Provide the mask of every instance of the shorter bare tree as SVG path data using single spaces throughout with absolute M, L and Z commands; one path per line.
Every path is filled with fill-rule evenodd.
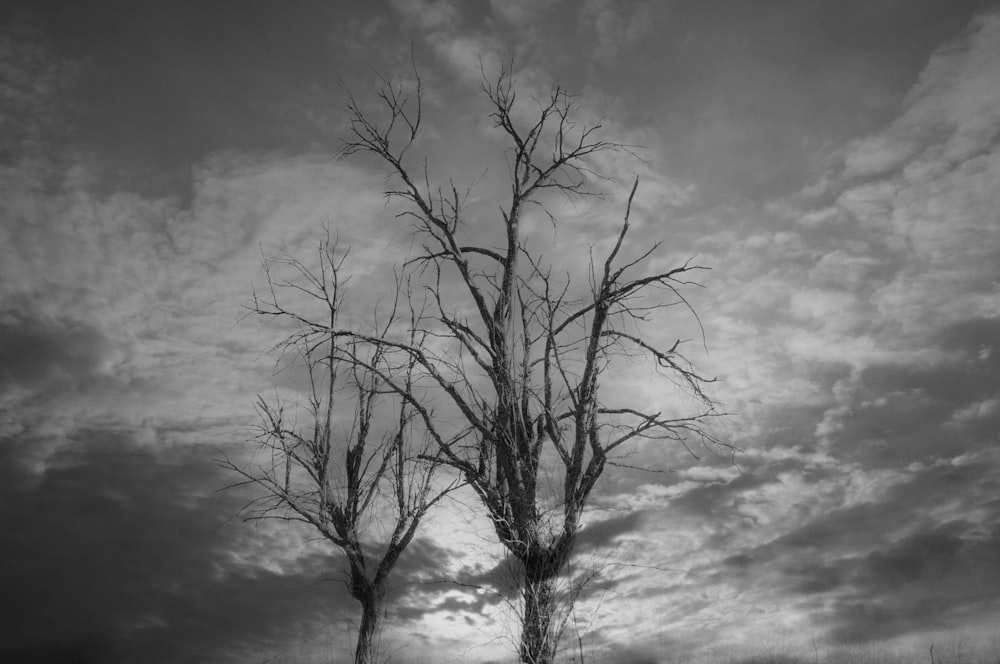
M 319 244 L 319 265 L 316 270 L 289 256 L 263 261 L 268 286 L 263 298 L 255 290 L 250 313 L 294 325 L 296 329 L 271 348 L 279 357 L 275 363 L 305 370 L 306 404 L 291 404 L 276 397 L 272 402 L 258 396 L 259 429 L 253 440 L 259 448 L 251 461 L 241 463 L 224 456 L 220 465 L 242 477 L 230 487 L 252 485 L 264 490 L 264 494 L 246 506 L 247 520 L 276 519 L 306 523 L 345 554 L 348 593 L 362 605 L 355 655 L 356 664 L 376 662 L 380 622 L 389 588 L 389 576 L 405 548 L 412 541 L 422 518 L 455 485 L 435 486 L 436 444 L 424 434 L 412 408 L 394 389 L 385 389 L 383 375 L 412 388 L 415 363 L 387 365 L 383 346 L 342 341 L 333 335 L 344 295 L 341 269 L 347 252 L 340 256 L 328 237 Z M 396 323 L 400 313 L 394 305 L 377 329 L 382 336 Z M 284 268 L 292 273 L 291 279 L 279 279 L 275 270 Z M 318 305 L 318 314 L 306 311 L 309 305 Z M 347 350 L 338 343 L 353 344 Z

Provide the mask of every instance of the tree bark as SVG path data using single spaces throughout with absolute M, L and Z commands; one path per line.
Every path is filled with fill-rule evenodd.
M 556 649 L 556 635 L 551 633 L 552 620 L 555 607 L 554 595 L 555 591 L 553 578 L 539 581 L 527 583 L 524 592 L 525 605 L 520 648 L 520 661 L 524 664 L 552 664 Z
M 377 640 L 379 631 L 382 603 L 385 595 L 384 580 L 377 578 L 373 580 L 368 577 L 363 560 L 360 555 L 349 557 L 350 567 L 350 575 L 349 594 L 362 605 L 362 613 L 358 633 L 355 652 L 355 664 L 377 664 L 378 646 Z
M 377 637 L 381 607 L 381 603 L 379 595 L 373 592 L 368 597 L 358 599 L 362 605 L 362 613 L 357 640 L 355 655 L 355 664 L 377 664 Z
M 555 657 L 559 636 L 559 618 L 556 614 L 559 608 L 557 581 L 558 574 L 566 562 L 566 556 L 556 551 L 547 550 L 527 557 L 519 562 L 523 565 L 524 583 L 523 597 L 524 603 L 524 611 L 520 649 L 520 663 L 525 664 L 553 664 Z

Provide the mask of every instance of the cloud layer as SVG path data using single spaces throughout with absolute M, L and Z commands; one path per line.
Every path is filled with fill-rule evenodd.
M 69 4 L 38 9 L 20 2 L 0 19 L 0 363 L 0 589 L 11 598 L 0 629 L 0 658 L 47 661 L 71 651 L 99 652 L 109 661 L 243 661 L 252 656 L 316 662 L 348 647 L 354 606 L 339 581 L 340 557 L 302 530 L 244 524 L 233 518 L 250 495 L 216 491 L 230 481 L 212 462 L 220 450 L 236 454 L 254 420 L 254 395 L 296 386 L 265 354 L 283 330 L 242 319 L 263 253 L 310 257 L 325 224 L 351 249 L 350 316 L 361 321 L 389 290 L 392 263 L 416 242 L 381 195 L 388 183 L 374 163 L 334 158 L 345 126 L 341 81 L 362 101 L 372 98 L 371 68 L 408 75 L 412 50 L 427 93 L 427 134 L 418 146 L 437 181 L 472 185 L 469 228 L 487 238 L 506 171 L 502 149 L 482 112 L 479 71 L 514 53 L 523 113 L 555 80 L 582 94 L 582 120 L 602 123 L 608 139 L 635 147 L 594 165 L 610 175 L 602 200 L 546 201 L 567 230 L 556 236 L 542 212 L 525 217 L 530 232 L 577 271 L 620 221 L 628 183 L 640 176 L 631 253 L 665 239 L 659 262 L 672 265 L 691 256 L 713 269 L 689 296 L 704 328 L 708 353 L 692 352 L 731 414 L 718 431 L 743 452 L 695 460 L 682 449 L 643 446 L 605 478 L 584 521 L 571 574 L 590 579 L 568 629 L 596 658 L 666 662 L 768 637 L 801 648 L 907 643 L 949 629 L 982 632 L 1000 615 L 1000 514 L 997 433 L 1000 428 L 1000 200 L 1000 15 L 979 3 L 886 3 L 845 12 L 789 2 L 757 7 L 595 1 L 470 4 L 432 0 L 327 10 L 247 8 L 241 16 L 177 6 L 146 17 L 110 1 L 86 16 Z M 400 562 L 386 642 L 406 649 L 411 661 L 501 661 L 511 648 L 509 571 L 471 495 L 460 494 L 434 517 Z M 677 407 L 639 374 L 606 378 L 630 398 Z M 699 338 L 697 322 L 679 318 L 662 332 L 672 338 Z

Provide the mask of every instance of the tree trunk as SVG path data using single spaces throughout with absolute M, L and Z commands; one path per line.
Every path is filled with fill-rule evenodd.
M 362 605 L 362 615 L 358 633 L 355 656 L 355 664 L 377 664 L 377 638 L 381 605 L 380 599 L 377 593 L 371 593 L 368 597 L 358 598 Z
M 378 639 L 380 615 L 385 594 L 384 584 L 380 580 L 372 581 L 367 576 L 363 557 L 358 555 L 349 558 L 351 571 L 349 589 L 350 595 L 362 605 L 361 621 L 359 627 L 355 652 L 355 664 L 376 664 L 378 652 Z
M 557 595 L 557 575 L 564 561 L 555 561 L 550 552 L 521 561 L 524 569 L 524 613 L 520 649 L 520 663 L 525 664 L 550 664 L 554 662 L 559 633 L 557 612 L 559 608 L 559 599 Z

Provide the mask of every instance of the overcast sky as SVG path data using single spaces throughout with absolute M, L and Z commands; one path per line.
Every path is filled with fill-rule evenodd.
M 412 47 L 426 93 L 427 136 L 421 146 L 437 176 L 468 185 L 504 163 L 479 90 L 479 64 L 512 55 L 526 96 L 558 82 L 578 95 L 587 118 L 604 117 L 605 138 L 642 147 L 607 161 L 610 197 L 557 209 L 569 219 L 559 240 L 570 254 L 608 238 L 631 178 L 641 175 L 632 248 L 664 238 L 663 264 L 695 255 L 712 270 L 689 296 L 704 325 L 708 351 L 693 349 L 692 360 L 720 379 L 712 391 L 731 415 L 718 432 L 744 452 L 694 461 L 675 450 L 641 446 L 629 462 L 665 472 L 608 471 L 585 519 L 576 564 L 601 568 L 570 627 L 597 661 L 673 662 L 707 653 L 782 648 L 810 655 L 836 646 L 921 648 L 950 639 L 984 640 L 1000 619 L 1000 13 L 996 2 L 905 0 L 829 2 L 411 1 L 380 2 L 6 2 L 0 10 L 0 592 L 0 660 L 43 658 L 64 648 L 101 650 L 110 662 L 312 662 L 347 648 L 355 607 L 336 575 L 340 560 L 307 533 L 234 519 L 248 495 L 217 490 L 230 480 L 212 461 L 247 438 L 255 395 L 283 388 L 265 352 L 280 331 L 241 316 L 259 272 L 260 250 L 308 256 L 326 222 L 349 244 L 358 298 L 377 297 L 391 261 L 405 251 L 408 235 L 384 205 L 385 172 L 374 161 L 335 159 L 346 128 L 345 85 L 364 103 L 375 98 L 378 72 L 407 75 Z M 486 662 L 513 658 L 503 590 L 489 591 L 497 548 L 475 512 L 453 502 L 433 518 L 400 563 L 387 636 L 401 661 Z M 486 591 L 429 583 L 444 575 L 485 586 Z M 479 210 L 496 210 L 487 176 Z

